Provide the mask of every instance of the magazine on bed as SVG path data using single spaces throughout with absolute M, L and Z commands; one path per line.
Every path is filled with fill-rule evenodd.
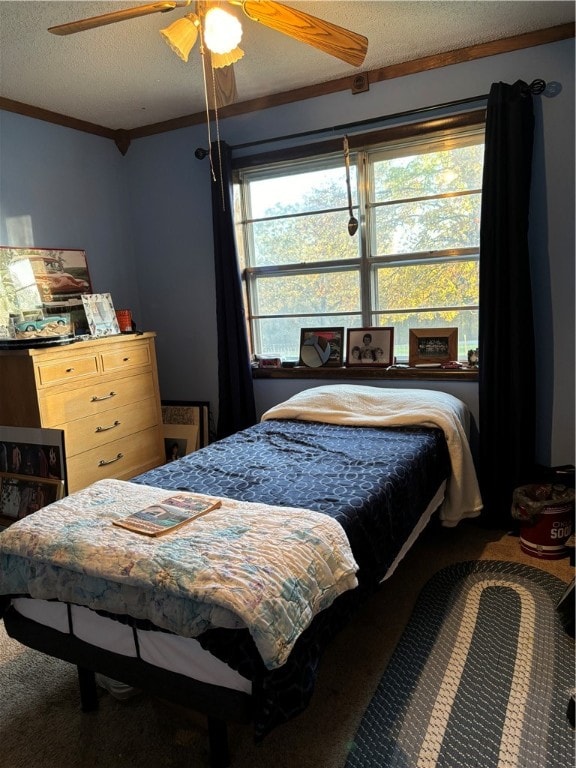
M 138 533 L 150 536 L 158 536 L 166 534 L 220 507 L 222 502 L 217 499 L 200 497 L 187 494 L 178 494 L 144 508 L 122 519 L 114 520 L 113 524 Z

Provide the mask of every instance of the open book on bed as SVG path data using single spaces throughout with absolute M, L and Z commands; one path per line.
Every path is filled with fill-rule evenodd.
M 221 506 L 221 501 L 217 499 L 192 495 L 184 493 L 169 497 L 157 503 L 152 504 L 122 519 L 113 520 L 113 524 L 127 529 L 131 531 L 150 536 L 160 536 L 171 532 Z

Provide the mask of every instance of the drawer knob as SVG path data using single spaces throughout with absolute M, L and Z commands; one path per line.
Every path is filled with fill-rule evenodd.
M 70 367 L 66 369 L 65 370 L 66 373 L 70 373 L 74 371 L 74 367 Z
M 116 396 L 116 392 L 112 391 L 108 394 L 103 396 L 95 396 L 97 395 L 92 396 L 91 401 L 92 402 L 97 402 L 106 400 Z
M 96 433 L 99 433 L 107 431 L 115 428 L 121 424 L 121 422 L 117 420 L 112 424 L 107 426 L 98 426 L 95 430 Z
M 98 462 L 98 466 L 101 467 L 109 465 L 116 462 L 124 457 L 122 453 L 118 453 L 116 457 L 108 460 L 102 459 Z
M 128 357 L 124 357 L 123 360 L 124 362 L 128 362 L 130 358 Z

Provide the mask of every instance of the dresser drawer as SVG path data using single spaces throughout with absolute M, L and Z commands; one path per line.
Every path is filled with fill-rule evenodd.
M 70 457 L 82 452 L 117 440 L 132 434 L 154 426 L 158 423 L 156 404 L 155 399 L 152 397 L 147 400 L 137 402 L 112 410 L 59 425 L 55 428 L 65 429 L 65 445 L 66 455 Z
M 69 381 L 73 381 L 86 376 L 92 376 L 99 373 L 97 355 L 83 355 L 71 356 L 60 359 L 55 359 L 39 362 L 37 365 L 37 373 L 40 386 L 44 386 L 57 384 Z
M 67 458 L 68 486 L 68 492 L 72 493 L 92 483 L 105 478 L 129 479 L 164 462 L 165 458 L 160 450 L 162 446 L 158 440 L 158 427 L 153 427 L 73 456 Z
M 128 345 L 106 351 L 101 354 L 102 366 L 103 373 L 117 372 L 140 366 L 146 366 L 151 364 L 150 349 L 147 342 L 134 342 Z
M 43 425 L 51 427 L 88 416 L 95 415 L 156 396 L 156 390 L 153 373 L 143 373 L 131 376 L 127 376 L 116 381 L 101 383 L 97 381 L 73 390 L 48 392 L 43 393 L 40 402 Z

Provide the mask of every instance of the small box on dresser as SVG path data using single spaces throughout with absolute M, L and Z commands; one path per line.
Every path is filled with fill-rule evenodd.
M 64 429 L 66 458 L 67 490 L 70 494 L 102 478 L 128 479 L 165 462 L 161 409 L 155 349 L 155 333 L 123 335 L 91 339 L 61 346 L 0 351 L 0 425 Z

